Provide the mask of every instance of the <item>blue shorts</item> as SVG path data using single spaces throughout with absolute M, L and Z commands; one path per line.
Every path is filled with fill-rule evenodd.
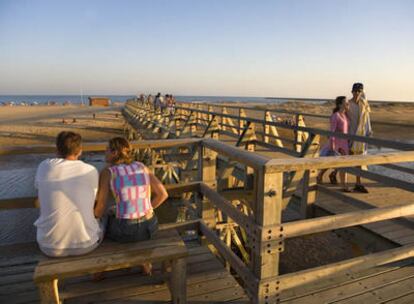
M 152 218 L 141 222 L 137 222 L 137 220 L 131 219 L 124 219 L 116 218 L 115 215 L 109 215 L 107 227 L 106 232 L 106 236 L 111 240 L 123 243 L 130 242 L 135 242 L 147 240 L 151 239 L 158 229 L 158 221 L 155 213 Z

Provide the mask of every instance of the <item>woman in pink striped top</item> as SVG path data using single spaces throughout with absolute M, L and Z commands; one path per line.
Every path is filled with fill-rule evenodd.
M 336 105 L 331 116 L 330 121 L 330 131 L 335 132 L 341 133 L 348 134 L 349 126 L 349 119 L 347 115 L 347 112 L 349 108 L 349 104 L 345 96 L 338 96 L 335 101 Z M 329 139 L 329 141 L 321 151 L 320 156 L 332 156 L 349 155 L 349 142 L 347 138 L 343 138 L 331 136 Z M 346 183 L 346 173 L 341 171 L 340 174 L 341 185 L 344 192 L 350 192 Z M 332 183 L 336 183 L 336 169 L 329 176 Z M 327 170 L 321 170 L 318 176 L 318 183 L 322 182 L 323 175 Z
M 100 218 L 108 213 L 108 222 L 106 230 L 106 236 L 111 239 L 120 242 L 133 242 L 146 240 L 150 239 L 157 229 L 158 222 L 153 210 L 162 204 L 168 197 L 167 191 L 163 185 L 146 166 L 139 162 L 133 160 L 131 147 L 129 142 L 125 139 L 121 137 L 117 137 L 110 140 L 106 152 L 106 159 L 108 166 L 101 171 L 96 205 L 94 209 L 95 217 Z M 114 202 L 108 212 L 107 201 L 111 199 Z M 147 265 L 146 272 L 150 272 Z

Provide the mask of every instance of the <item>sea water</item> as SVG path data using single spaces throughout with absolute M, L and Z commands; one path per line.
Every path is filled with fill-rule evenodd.
M 240 102 L 263 103 L 282 103 L 290 101 L 302 101 L 310 103 L 315 103 L 317 104 L 326 102 L 329 99 L 319 99 L 297 98 L 260 97 L 249 97 L 227 96 L 175 96 L 176 100 L 180 102 L 208 102 L 212 103 L 231 102 Z M 77 104 L 88 104 L 88 95 L 81 96 L 79 95 L 0 95 L 0 103 L 7 103 L 12 102 L 16 104 L 25 103 L 30 104 L 35 103 L 42 104 L 46 104 L 49 102 L 54 102 L 58 104 L 68 103 Z M 134 95 L 92 95 L 95 96 L 106 97 L 110 98 L 112 102 L 125 102 L 129 99 L 137 97 Z

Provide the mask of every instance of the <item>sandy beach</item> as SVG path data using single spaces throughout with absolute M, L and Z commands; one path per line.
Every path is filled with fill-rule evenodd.
M 56 135 L 62 130 L 72 130 L 80 133 L 86 142 L 107 140 L 110 135 L 120 134 L 118 130 L 122 128 L 122 120 L 120 116 L 116 119 L 115 114 L 120 112 L 120 107 L 97 107 L 75 106 L 44 106 L 22 107 L 9 107 L 5 106 L 0 108 L 0 145 L 10 146 L 15 145 L 46 144 L 53 143 Z M 95 119 L 92 117 L 95 112 Z
M 71 130 L 80 133 L 84 142 L 102 141 L 106 141 L 113 136 L 122 135 L 123 121 L 120 114 L 120 107 L 97 107 L 75 106 L 57 106 L 9 107 L 8 106 L 0 107 L 0 146 L 9 146 L 49 144 L 54 144 L 56 136 L 61 130 Z M 36 166 L 38 162 L 39 155 L 0 156 L 0 166 L 1 170 L 12 169 Z M 92 117 L 95 112 L 95 119 Z

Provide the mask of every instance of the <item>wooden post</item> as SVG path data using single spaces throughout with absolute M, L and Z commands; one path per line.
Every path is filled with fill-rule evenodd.
M 37 285 L 39 289 L 40 297 L 40 303 L 43 304 L 60 304 L 58 289 L 58 280 L 56 279 L 51 280 L 53 281 L 42 282 L 38 282 Z
M 240 135 L 237 142 L 236 141 L 236 146 L 240 146 L 244 145 L 246 150 L 253 152 L 255 151 L 255 142 L 257 139 L 255 132 L 255 125 L 249 121 L 248 121 L 245 126 L 242 133 Z
M 208 109 L 209 114 L 208 115 L 208 120 L 210 121 L 212 118 L 213 114 L 211 114 L 213 111 L 213 106 L 209 105 L 207 111 Z
M 203 182 L 208 185 L 213 189 L 217 189 L 216 170 L 216 164 L 217 152 L 206 150 L 203 146 L 201 142 L 198 146 L 198 180 Z M 201 217 L 209 228 L 214 228 L 216 224 L 215 208 L 213 204 L 207 200 L 203 199 L 200 206 L 201 212 Z
M 279 137 L 279 135 L 276 126 L 272 125 L 273 126 L 267 125 L 266 125 L 267 127 L 265 131 L 265 133 L 269 134 L 269 133 L 274 136 Z M 265 121 L 268 122 L 272 122 L 274 121 L 270 111 L 266 111 L 265 114 Z M 283 144 L 281 140 L 277 138 L 275 141 L 276 145 L 279 147 L 283 148 Z M 271 140 L 267 135 L 267 141 L 264 142 L 270 142 Z M 266 136 L 265 139 L 266 141 Z
M 254 211 L 255 223 L 263 229 L 254 229 L 255 241 L 252 242 L 252 256 L 251 263 L 252 271 L 259 281 L 279 275 L 279 255 L 283 248 L 283 231 L 281 227 L 282 202 L 283 194 L 283 172 L 273 173 L 266 173 L 265 169 L 255 171 L 256 181 L 256 199 Z M 272 303 L 278 298 L 279 294 L 275 293 L 259 283 L 257 288 L 254 292 L 253 299 L 255 303 Z
M 304 171 L 302 183 L 301 199 L 300 206 L 300 213 L 302 218 L 308 218 L 314 216 L 313 210 L 313 204 L 315 203 L 317 195 L 317 180 L 318 170 L 314 169 Z M 311 136 L 307 139 L 310 141 L 309 146 L 306 153 L 303 157 L 308 158 L 313 158 L 319 156 L 319 150 L 320 146 L 319 141 L 319 136 L 311 134 Z
M 244 129 L 245 121 L 242 119 L 246 117 L 246 114 L 243 108 L 240 108 L 239 111 L 239 135 L 243 134 L 242 133 L 243 127 Z
M 222 107 L 222 111 L 221 112 L 223 115 L 222 117 L 221 115 L 221 130 L 226 131 L 226 126 L 225 124 L 227 123 L 227 119 L 224 115 L 226 115 L 227 113 L 227 111 L 225 107 Z
M 172 268 L 170 281 L 172 301 L 175 304 L 182 304 L 187 303 L 186 290 L 187 290 L 186 281 L 186 261 L 185 257 L 180 259 L 172 260 Z
M 264 135 L 263 136 L 263 140 L 265 143 L 269 143 L 269 136 L 266 135 L 268 135 L 270 131 L 270 126 L 265 122 L 270 122 L 272 121 L 270 113 L 267 109 L 264 113 L 263 131 Z
M 312 206 L 316 199 L 316 184 L 317 170 L 312 169 L 310 170 L 293 172 L 286 183 L 284 191 L 289 194 L 285 196 L 285 200 L 283 204 L 283 208 L 287 207 L 290 204 L 299 204 L 299 211 L 302 218 L 312 216 Z M 303 146 L 303 149 L 300 155 L 301 158 L 313 158 L 318 156 L 319 152 L 319 135 L 311 134 Z
M 302 143 L 307 141 L 309 134 L 306 132 L 297 130 L 295 133 L 296 133 L 295 140 L 295 151 L 297 152 L 301 152 L 302 150 Z M 306 127 L 303 116 L 300 114 L 296 114 L 295 119 L 296 126 L 301 127 Z

